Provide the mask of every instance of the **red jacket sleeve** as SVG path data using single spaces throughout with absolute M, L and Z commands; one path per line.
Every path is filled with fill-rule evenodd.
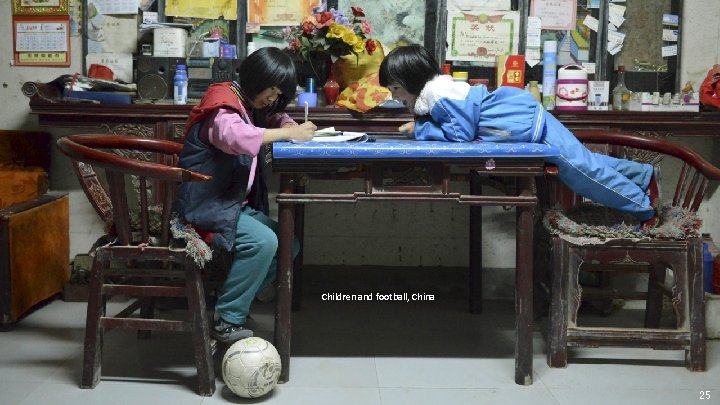
M 710 69 L 700 88 L 700 102 L 704 105 L 720 108 L 720 65 L 716 65 L 711 69 Z

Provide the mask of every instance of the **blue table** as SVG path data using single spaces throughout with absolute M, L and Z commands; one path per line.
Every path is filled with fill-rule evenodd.
M 307 142 L 303 143 L 281 142 L 273 144 L 273 171 L 280 174 L 280 188 L 277 197 L 279 208 L 279 237 L 278 278 L 274 340 L 282 361 L 281 383 L 289 380 L 291 323 L 291 312 L 293 301 L 293 280 L 298 284 L 297 274 L 293 272 L 292 243 L 295 232 L 302 238 L 303 218 L 303 205 L 313 203 L 345 203 L 393 201 L 425 202 L 432 201 L 447 201 L 470 206 L 470 311 L 479 311 L 480 307 L 481 267 L 480 206 L 516 206 L 517 223 L 516 238 L 516 307 L 515 378 L 516 384 L 527 385 L 532 384 L 533 258 L 533 209 L 537 203 L 535 177 L 543 175 L 545 158 L 558 155 L 557 149 L 543 144 L 509 143 L 460 143 L 415 141 L 400 137 L 383 137 L 370 134 L 370 142 Z M 304 181 L 308 178 L 340 179 L 350 173 L 364 178 L 362 189 L 350 193 L 304 194 Z M 503 195 L 483 195 L 480 179 L 489 176 L 515 181 L 514 191 Z M 410 183 L 386 182 L 389 169 L 395 171 L 412 170 L 421 176 Z M 470 194 L 451 191 L 451 180 L 460 177 L 470 180 Z

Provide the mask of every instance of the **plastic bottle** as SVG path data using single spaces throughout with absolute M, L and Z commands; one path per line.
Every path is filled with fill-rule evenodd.
M 538 102 L 542 101 L 537 81 L 530 81 L 528 85 L 528 90 Z
M 186 65 L 177 65 L 177 69 L 174 78 L 174 104 L 182 105 L 187 104 L 187 96 L 188 78 L 186 69 Z
M 619 110 L 627 111 L 629 108 L 629 104 L 631 95 L 629 90 L 625 84 L 625 69 L 624 65 L 619 65 L 617 72 L 617 82 L 616 86 L 612 89 L 612 109 L 616 111 L 621 111 Z
M 547 110 L 551 110 L 555 108 L 555 97 L 557 73 L 557 41 L 544 41 L 543 46 L 543 80 L 542 84 L 543 90 L 543 105 Z
M 703 280 L 704 292 L 712 293 L 713 267 L 713 257 L 709 250 L 709 246 L 707 242 L 703 242 Z
M 256 51 L 256 44 L 253 42 L 248 42 L 247 47 L 247 55 L 249 55 Z

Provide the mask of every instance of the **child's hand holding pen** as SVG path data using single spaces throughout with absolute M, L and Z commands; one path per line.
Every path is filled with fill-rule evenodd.
M 292 141 L 301 142 L 309 141 L 313 139 L 314 133 L 317 128 L 311 121 L 307 121 L 293 128 L 294 132 L 291 138 Z

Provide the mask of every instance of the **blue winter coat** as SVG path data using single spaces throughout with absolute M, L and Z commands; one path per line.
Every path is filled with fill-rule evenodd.
M 500 142 L 541 142 L 558 148 L 560 155 L 547 160 L 558 166 L 560 179 L 578 194 L 609 207 L 633 214 L 642 221 L 649 219 L 655 214 L 646 193 L 654 168 L 649 165 L 612 157 L 591 152 L 561 123 L 538 103 L 529 92 L 513 87 L 501 87 L 490 93 L 485 86 L 471 86 L 463 82 L 455 82 L 447 76 L 437 76 L 426 84 L 417 99 L 414 109 L 418 118 L 415 127 L 416 140 L 467 142 L 477 141 Z

